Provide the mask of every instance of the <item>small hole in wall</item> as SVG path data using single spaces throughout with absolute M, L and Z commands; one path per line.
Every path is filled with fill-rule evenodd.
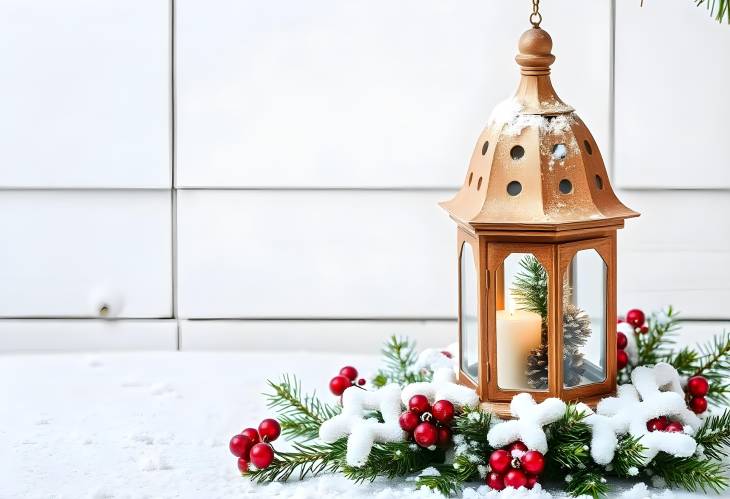
M 517 160 L 521 159 L 524 155 L 525 151 L 523 147 L 519 145 L 513 146 L 510 152 L 511 157 L 513 160 Z
M 469 187 L 472 183 L 473 177 L 473 172 L 470 172 L 468 178 L 468 185 Z
M 565 144 L 560 143 L 553 146 L 552 153 L 553 158 L 557 160 L 564 160 L 567 155 L 567 149 L 565 145 Z
M 587 151 L 589 155 L 592 155 L 592 148 L 588 140 L 584 140 L 584 147 L 586 151 Z
M 477 190 L 479 190 L 482 184 L 482 177 L 479 177 L 477 184 Z
M 562 179 L 559 184 L 559 188 L 560 192 L 564 194 L 568 194 L 572 192 L 572 183 L 567 179 Z
M 595 184 L 598 189 L 601 190 L 603 189 L 603 181 L 600 175 L 595 175 L 594 180 L 595 180 Z
M 522 189 L 520 182 L 516 181 L 511 181 L 507 186 L 507 191 L 510 196 L 516 196 L 520 194 Z
M 484 142 L 482 149 L 482 153 L 483 157 L 487 152 L 489 147 L 489 142 L 487 141 Z

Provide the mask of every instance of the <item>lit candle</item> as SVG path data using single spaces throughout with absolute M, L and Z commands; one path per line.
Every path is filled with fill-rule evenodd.
M 530 351 L 539 347 L 541 343 L 541 332 L 542 320 L 540 315 L 536 313 L 522 310 L 509 311 L 500 309 L 496 314 L 497 363 L 497 379 L 499 387 L 503 389 L 529 389 L 526 373 L 527 361 Z

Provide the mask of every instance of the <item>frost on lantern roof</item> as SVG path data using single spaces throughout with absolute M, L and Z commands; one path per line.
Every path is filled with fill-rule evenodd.
M 555 58 L 551 53 L 552 41 L 547 33 L 539 28 L 533 28 L 522 34 L 516 59 L 521 67 L 521 80 L 515 95 L 496 106 L 476 144 L 463 185 L 454 198 L 441 204 L 457 221 L 473 226 L 494 229 L 509 229 L 519 225 L 522 229 L 553 230 L 568 227 L 615 225 L 638 214 L 622 204 L 613 192 L 599 149 L 589 130 L 572 108 L 559 98 L 552 86 L 549 67 Z

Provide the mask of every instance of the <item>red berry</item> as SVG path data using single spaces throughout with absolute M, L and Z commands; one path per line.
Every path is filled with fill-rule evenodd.
M 442 424 L 447 425 L 453 420 L 455 410 L 453 405 L 450 401 L 446 400 L 439 400 L 434 403 L 432 407 L 431 412 L 433 416 L 438 422 Z
M 492 489 L 499 491 L 504 489 L 505 485 L 504 480 L 502 474 L 495 472 L 490 472 L 486 478 L 486 484 Z
M 538 477 L 533 475 L 527 474 L 526 477 L 527 482 L 526 483 L 525 487 L 528 489 L 532 489 L 538 482 Z
M 339 375 L 345 376 L 347 378 L 351 381 L 355 381 L 358 376 L 358 372 L 357 369 L 351 366 L 346 366 L 339 370 Z
M 252 444 L 253 445 L 260 442 L 260 437 L 257 430 L 253 428 L 245 428 L 241 433 L 241 435 L 245 436 L 251 440 Z
M 438 434 L 436 426 L 428 422 L 422 422 L 414 429 L 413 435 L 415 442 L 420 446 L 426 448 L 433 447 L 436 443 L 438 438 Z
M 341 396 L 347 388 L 349 388 L 353 383 L 346 377 L 342 375 L 337 375 L 330 380 L 329 386 L 330 390 L 333 394 L 337 396 Z
M 437 428 L 437 445 L 440 447 L 447 447 L 451 442 L 452 433 L 450 429 L 446 427 L 442 426 Z
M 668 421 L 662 417 L 654 418 L 647 421 L 646 425 L 647 429 L 651 432 L 658 431 L 665 431 L 668 425 Z
M 638 328 L 644 324 L 645 320 L 645 316 L 644 312 L 639 309 L 632 309 L 627 312 L 626 317 L 626 322 L 633 326 Z
M 426 412 L 429 412 L 431 408 L 428 400 L 426 396 L 418 394 L 411 397 L 408 404 L 409 409 L 418 415 L 420 415 Z
M 441 351 L 441 354 L 450 359 L 454 357 L 453 356 L 451 352 L 445 351 Z
M 410 411 L 405 411 L 407 412 L 402 413 L 399 419 L 399 423 L 401 428 L 405 431 L 410 433 L 413 432 L 418 425 L 420 421 L 419 417 L 414 413 Z
M 229 443 L 229 448 L 232 454 L 237 457 L 242 458 L 240 457 L 247 458 L 250 450 L 254 443 L 245 435 L 240 434 L 232 437 Z
M 269 418 L 262 421 L 258 428 L 259 435 L 261 436 L 262 440 L 270 442 L 276 440 L 280 436 L 281 432 L 281 427 L 278 421 Z
M 249 468 L 248 461 L 242 457 L 238 457 L 238 467 L 239 471 L 243 474 L 247 473 Z
M 628 344 L 628 340 L 626 335 L 622 332 L 617 332 L 617 346 L 619 350 L 624 350 Z
M 619 316 L 617 319 L 617 324 L 620 324 L 624 322 L 624 319 L 623 318 Z
M 626 350 L 618 350 L 617 353 L 617 366 L 618 370 L 620 370 L 624 368 L 628 365 L 629 359 L 628 354 L 624 351 Z
M 545 465 L 545 460 L 543 454 L 538 451 L 532 450 L 526 452 L 521 458 L 520 460 L 522 468 L 525 471 L 530 474 L 537 475 L 541 474 L 544 469 Z
M 687 390 L 689 394 L 695 397 L 704 397 L 709 391 L 709 382 L 705 377 L 701 376 L 692 376 L 687 382 Z
M 496 450 L 490 455 L 489 460 L 489 464 L 492 470 L 498 473 L 503 474 L 511 468 L 511 464 L 512 458 L 509 452 L 505 450 L 501 449 L 500 450 Z
M 511 469 L 505 474 L 504 478 L 504 482 L 505 486 L 514 488 L 525 487 L 527 484 L 527 478 L 524 472 L 520 470 L 515 469 Z
M 271 464 L 274 458 L 274 453 L 273 449 L 269 444 L 263 443 L 258 443 L 251 448 L 250 455 L 250 461 L 259 469 L 265 469 Z
M 366 384 L 366 380 L 364 378 L 360 378 L 357 382 L 358 385 L 361 386 L 365 385 Z
M 647 334 L 649 331 L 649 327 L 645 324 L 639 328 L 639 333 L 643 334 Z
M 664 431 L 669 432 L 675 432 L 682 433 L 684 429 L 682 424 L 676 421 L 674 421 L 669 423 L 666 427 Z
M 707 410 L 708 404 L 706 398 L 699 396 L 701 397 L 694 397 L 690 400 L 689 405 L 690 409 L 697 414 L 703 413 Z
M 521 441 L 516 441 L 506 446 L 506 450 L 511 454 L 514 450 L 522 452 L 527 452 L 528 450 L 527 446 Z

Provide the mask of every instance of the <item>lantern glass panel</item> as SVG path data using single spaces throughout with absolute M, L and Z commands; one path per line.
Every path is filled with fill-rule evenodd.
M 564 366 L 564 387 L 567 388 L 603 382 L 606 378 L 606 361 L 607 267 L 602 257 L 593 248 L 576 252 L 565 272 L 563 284 L 563 342 L 565 351 Z
M 534 391 L 547 390 L 548 386 L 547 343 L 548 285 L 548 272 L 534 255 L 529 253 L 511 253 L 505 259 L 497 273 L 496 318 L 495 316 L 497 355 L 497 383 L 500 389 L 511 390 L 530 390 Z
M 478 289 L 475 259 L 471 245 L 465 242 L 462 247 L 460 259 L 460 334 L 461 356 L 460 363 L 462 372 L 464 373 L 476 383 L 478 379 L 478 344 L 479 340 L 478 317 L 478 302 L 477 295 Z

